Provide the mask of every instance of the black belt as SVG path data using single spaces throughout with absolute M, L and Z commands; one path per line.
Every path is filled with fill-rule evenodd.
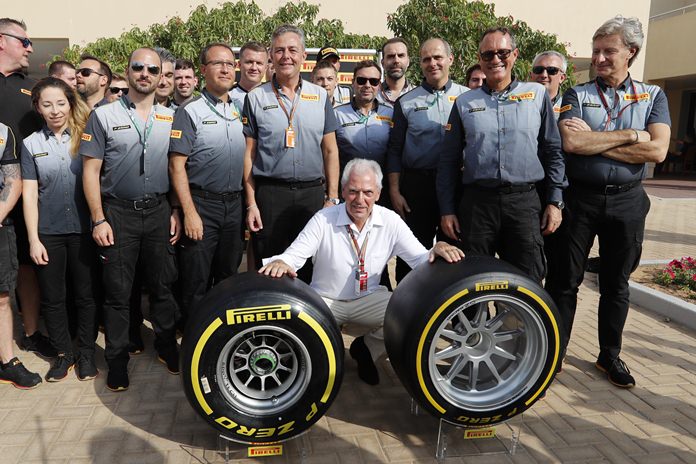
M 151 198 L 147 198 L 142 200 L 124 200 L 116 198 L 109 197 L 105 198 L 105 202 L 114 204 L 132 209 L 136 211 L 147 210 L 159 206 L 165 198 L 165 194 L 160 194 L 155 197 Z
M 403 168 L 402 170 L 404 174 L 413 174 L 430 177 L 435 177 L 438 170 L 434 169 L 421 169 Z
M 475 184 L 466 184 L 464 187 L 476 189 L 481 191 L 488 192 L 500 195 L 507 194 L 528 192 L 534 189 L 536 184 L 534 183 L 519 183 L 509 184 L 492 187 L 484 186 L 473 183 Z
M 638 180 L 623 184 L 614 184 L 604 185 L 592 184 L 579 181 L 569 180 L 569 185 L 573 188 L 590 192 L 611 195 L 626 192 L 641 184 L 641 180 Z
M 241 196 L 241 191 L 230 192 L 226 193 L 216 193 L 201 189 L 195 188 L 190 189 L 191 194 L 205 199 L 210 199 L 220 201 L 231 201 L 237 199 Z
M 261 184 L 281 186 L 292 190 L 303 189 L 324 185 L 325 181 L 321 178 L 317 179 L 308 181 L 298 181 L 278 179 L 266 177 L 255 177 L 255 183 Z

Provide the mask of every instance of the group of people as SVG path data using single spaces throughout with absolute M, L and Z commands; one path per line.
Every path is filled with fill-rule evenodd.
M 287 275 L 305 280 L 322 296 L 339 324 L 358 324 L 363 333 L 349 346 L 361 379 L 371 385 L 380 382 L 375 362 L 385 353 L 381 327 L 389 296 L 386 263 L 397 255 L 396 282 L 410 269 L 438 258 L 457 263 L 466 255 L 497 255 L 546 287 L 559 308 L 566 342 L 570 338 L 578 291 L 592 243 L 598 235 L 601 249 L 598 366 L 616 386 L 631 388 L 636 382 L 619 356 L 628 303 L 628 277 L 638 263 L 649 200 L 640 184 L 648 163 L 664 160 L 671 132 L 666 97 L 658 87 L 633 80 L 628 71 L 643 43 L 642 26 L 637 19 L 618 16 L 605 22 L 593 35 L 592 65 L 596 78 L 560 94 L 568 63 L 556 50 L 536 55 L 530 76 L 512 75 L 519 53 L 513 32 L 503 27 L 488 29 L 479 40 L 478 63 L 467 70 L 465 83 L 457 84 L 449 76 L 454 57 L 447 41 L 434 37 L 419 44 L 421 83 L 408 82 L 409 46 L 402 38 L 391 38 L 381 48 L 381 62 L 366 60 L 355 64 L 351 86 L 338 85 L 341 54 L 331 46 L 321 49 L 309 83 L 299 75 L 307 56 L 303 30 L 287 24 L 275 29 L 268 48 L 254 41 L 241 47 L 238 60 L 228 43 L 208 43 L 199 55 L 200 96 L 195 65 L 163 49 L 139 48 L 131 53 L 124 76 L 118 76 L 98 57 L 84 55 L 77 67 L 65 61 L 53 62 L 48 77 L 34 84 L 24 74 L 32 47 L 23 22 L 0 18 L 0 220 L 0 380 L 24 389 L 38 386 L 42 377 L 27 370 L 13 353 L 9 293 L 16 288 L 24 326 L 23 347 L 55 358 L 45 380 L 60 381 L 75 367 L 80 381 L 97 376 L 94 352 L 97 314 L 101 308 L 106 337 L 107 387 L 115 392 L 129 388 L 128 358 L 143 349 L 136 335 L 143 317 L 133 310 L 141 280 L 147 285 L 157 354 L 172 375 L 180 372 L 176 335 L 210 287 L 238 271 L 245 249 L 245 230 L 249 231 L 248 267 L 275 278 Z M 67 299 L 77 314 L 76 351 L 68 327 Z M 38 330 L 39 306 L 49 333 L 46 341 Z

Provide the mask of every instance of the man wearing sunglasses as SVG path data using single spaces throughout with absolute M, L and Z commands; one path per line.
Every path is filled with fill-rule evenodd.
M 539 53 L 534 59 L 532 68 L 530 74 L 530 80 L 538 83 L 542 85 L 546 88 L 554 108 L 554 114 L 557 120 L 559 118 L 562 96 L 560 89 L 562 83 L 566 80 L 567 60 L 561 53 L 551 50 Z
M 113 102 L 125 95 L 128 95 L 129 91 L 128 84 L 126 78 L 119 74 L 114 73 L 112 77 L 112 81 L 109 87 L 107 92 L 106 97 L 109 103 Z
M 435 181 L 441 147 L 448 129 L 448 117 L 457 97 L 470 89 L 452 81 L 449 76 L 449 70 L 454 60 L 450 45 L 441 38 L 430 38 L 420 46 L 420 64 L 424 79 L 419 87 L 401 96 L 394 105 L 394 124 L 388 145 L 387 166 L 391 202 L 394 209 L 406 222 L 419 240 L 426 248 L 432 245 L 434 238 L 445 239 L 439 230 L 440 214 L 438 210 Z M 399 282 L 411 270 L 403 260 L 397 260 L 396 278 Z
M 479 44 L 479 63 L 486 77 L 484 85 L 459 97 L 448 120 L 451 128 L 446 135 L 437 175 L 438 199 L 442 216 L 441 225 L 448 237 L 459 240 L 464 253 L 474 255 L 496 255 L 519 268 L 533 280 L 541 282 L 545 274 L 542 233 L 546 235 L 554 232 L 560 224 L 564 183 L 564 166 L 559 135 L 551 102 L 544 87 L 537 83 L 520 82 L 511 74 L 518 54 L 513 35 L 507 28 L 499 27 L 485 31 Z M 542 209 L 535 184 L 544 179 L 546 187 L 546 204 Z M 462 198 L 458 209 L 456 203 L 457 183 L 463 183 Z M 459 169 L 463 159 L 463 170 Z
M 31 101 L 31 90 L 36 82 L 27 77 L 24 71 L 29 65 L 29 56 L 33 51 L 32 42 L 27 36 L 26 26 L 24 22 L 9 18 L 0 18 L 0 122 L 8 126 L 15 136 L 17 143 L 41 128 L 43 124 L 42 118 L 33 109 Z M 19 344 L 26 351 L 33 351 L 49 358 L 57 355 L 56 351 L 51 345 L 47 337 L 38 330 L 40 307 L 40 297 L 37 279 L 32 261 L 29 254 L 29 243 L 22 210 L 21 196 L 11 214 L 15 229 L 17 254 L 19 264 L 16 291 L 21 310 L 25 334 Z
M 76 72 L 77 84 L 77 91 L 83 98 L 90 109 L 91 109 L 110 103 L 107 98 L 107 90 L 111 84 L 112 74 L 110 67 L 103 61 L 91 55 L 83 55 L 79 66 Z
M 182 317 L 186 318 L 193 312 L 208 289 L 211 275 L 213 285 L 235 274 L 241 262 L 243 251 L 243 236 L 242 173 L 246 143 L 242 130 L 241 110 L 228 92 L 235 78 L 235 55 L 227 43 L 211 43 L 200 52 L 200 71 L 206 84 L 200 95 L 177 111 L 170 141 L 169 166 L 171 181 L 183 210 L 184 235 L 178 245 Z
M 650 207 L 650 201 L 641 184 L 647 170 L 646 163 L 664 161 L 670 141 L 670 118 L 666 95 L 659 87 L 634 80 L 628 70 L 641 49 L 644 37 L 639 19 L 616 16 L 603 24 L 594 34 L 592 42 L 592 64 L 597 77 L 590 82 L 576 86 L 564 93 L 559 126 L 566 154 L 569 185 L 566 195 L 569 209 L 568 237 L 562 255 L 568 258 L 564 283 L 559 296 L 554 295 L 563 323 L 564 333 L 569 340 L 576 308 L 578 287 L 582 283 L 589 250 L 597 236 L 601 250 L 599 275 L 600 283 L 600 298 L 598 308 L 598 326 L 599 354 L 595 364 L 597 369 L 607 375 L 609 382 L 624 389 L 635 386 L 635 380 L 626 364 L 620 358 L 623 330 L 629 307 L 629 277 L 640 261 L 646 216 Z
M 171 208 L 167 196 L 170 189 L 168 171 L 168 153 L 174 111 L 155 103 L 155 92 L 160 79 L 161 60 L 152 48 L 139 48 L 131 54 L 126 75 L 131 91 L 116 102 L 96 108 L 91 114 L 84 132 L 79 150 L 83 160 L 83 183 L 92 223 L 92 235 L 99 248 L 99 256 L 103 265 L 104 311 L 106 334 L 105 356 L 109 370 L 106 385 L 111 391 L 122 391 L 129 387 L 127 366 L 129 359 L 129 303 L 136 265 L 139 259 L 145 266 L 144 276 L 150 297 L 150 317 L 155 333 L 155 346 L 160 360 L 172 374 L 179 374 L 178 355 L 175 334 L 175 319 L 178 309 L 170 286 L 177 279 L 173 245 L 178 241 L 180 220 L 177 211 Z

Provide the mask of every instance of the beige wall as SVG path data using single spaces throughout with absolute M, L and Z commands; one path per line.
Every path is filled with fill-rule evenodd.
M 650 23 L 650 40 L 647 48 L 648 62 L 645 69 L 646 79 L 652 80 L 696 74 L 696 52 L 694 48 L 696 41 L 696 11 L 690 11 L 685 14 L 666 17 L 662 19 L 658 19 Z
M 34 37 L 68 37 L 73 44 L 84 44 L 100 37 L 116 36 L 136 25 L 143 28 L 157 22 L 164 22 L 175 15 L 185 17 L 190 13 L 192 1 L 188 0 L 149 1 L 145 0 L 121 0 L 117 2 L 98 2 L 86 0 L 63 0 L 57 4 L 54 0 L 33 0 L 29 2 L 3 1 L 2 15 L 25 19 L 29 26 L 29 34 Z M 591 52 L 590 40 L 594 30 L 612 15 L 638 16 L 647 28 L 651 0 L 613 0 L 609 9 L 606 1 L 588 0 L 581 3 L 552 0 L 496 0 L 496 15 L 501 16 L 511 15 L 517 19 L 526 21 L 531 27 L 551 33 L 556 33 L 561 41 L 568 43 L 571 56 L 589 57 Z M 341 18 L 348 31 L 387 36 L 391 34 L 386 25 L 386 17 L 404 2 L 397 0 L 352 0 L 348 2 L 333 0 L 308 0 L 320 4 L 320 16 L 326 18 Z M 287 2 L 283 0 L 256 0 L 260 7 L 268 14 Z M 645 56 L 640 56 L 633 67 L 632 74 L 641 79 Z M 213 7 L 223 2 L 214 0 L 206 0 L 194 3 Z M 114 14 L 108 11 L 109 6 L 118 7 L 118 13 Z

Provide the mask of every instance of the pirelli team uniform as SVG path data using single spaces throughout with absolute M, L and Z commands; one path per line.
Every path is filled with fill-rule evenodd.
M 338 126 L 336 133 L 337 142 L 339 150 L 340 168 L 342 173 L 344 167 L 351 159 L 358 158 L 370 159 L 376 161 L 384 171 L 385 166 L 388 143 L 393 122 L 393 109 L 375 100 L 373 108 L 368 115 L 364 115 L 355 107 L 353 102 L 338 106 L 334 110 Z
M 82 156 L 103 160 L 100 182 L 104 215 L 113 231 L 114 245 L 97 249 L 103 266 L 104 310 L 106 336 L 105 356 L 110 368 L 124 369 L 129 357 L 129 299 L 137 261 L 141 260 L 145 267 L 144 277 L 150 293 L 150 314 L 155 334 L 155 348 L 164 360 L 176 353 L 175 322 L 177 310 L 171 287 L 176 278 L 174 249 L 169 240 L 171 209 L 166 195 L 169 191 L 168 156 L 173 117 L 173 111 L 158 104 L 154 104 L 146 122 L 140 118 L 127 95 L 112 103 L 99 107 L 92 112 L 85 129 L 79 151 Z
M 458 97 L 448 123 L 450 129 L 447 133 L 438 168 L 437 191 L 441 215 L 457 215 L 461 231 L 461 244 L 465 253 L 492 256 L 497 253 L 503 259 L 518 267 L 536 281 L 541 281 L 545 273 L 543 246 L 539 220 L 542 207 L 534 184 L 545 178 L 546 196 L 548 202 L 561 202 L 564 185 L 564 163 L 561 151 L 561 141 L 550 99 L 544 87 L 539 84 L 515 80 L 502 92 L 491 91 L 486 84 Z M 455 192 L 460 181 L 464 188 L 461 203 L 457 211 Z M 463 157 L 463 170 L 458 169 Z
M 236 273 L 241 261 L 244 249 L 243 242 L 242 174 L 245 146 L 245 139 L 242 132 L 241 109 L 233 98 L 224 103 L 204 89 L 199 96 L 183 105 L 176 113 L 172 129 L 169 151 L 171 156 L 187 156 L 186 169 L 190 192 L 197 212 L 203 222 L 203 237 L 199 242 L 184 236 L 179 240 L 179 262 L 182 312 L 188 316 L 207 291 L 211 272 L 214 284 Z

